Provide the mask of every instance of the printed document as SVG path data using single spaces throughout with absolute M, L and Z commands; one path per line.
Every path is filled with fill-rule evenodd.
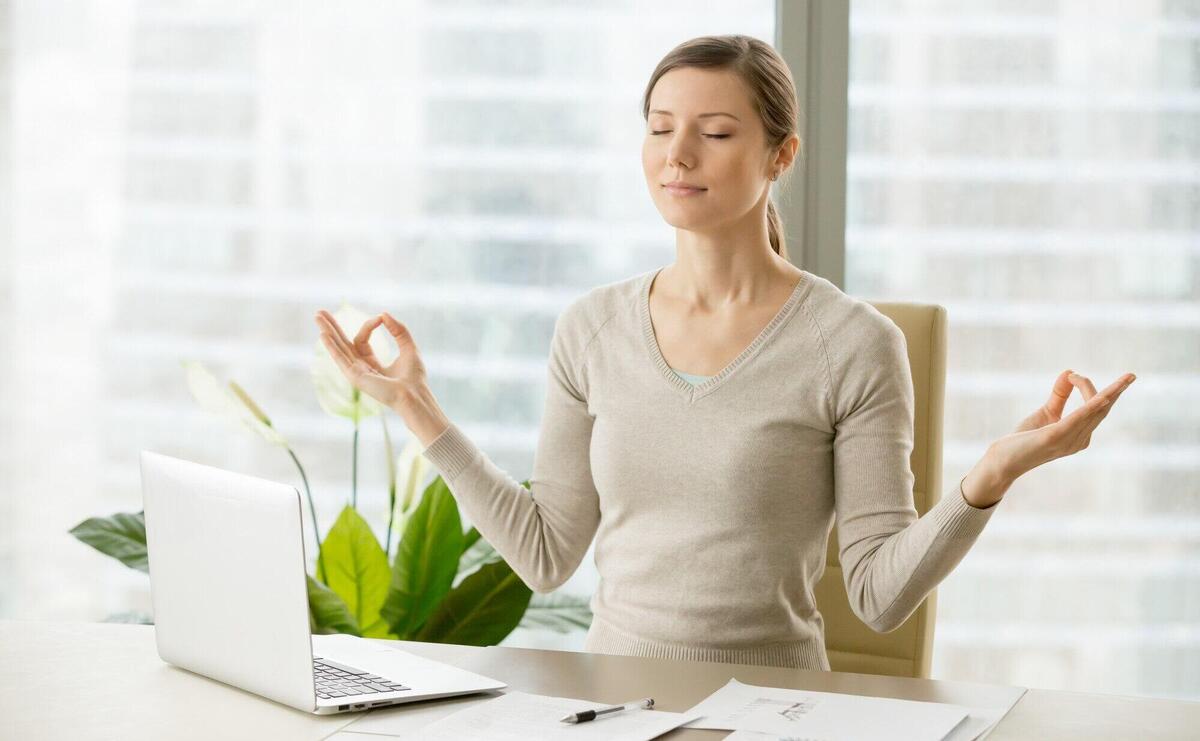
M 749 685 L 733 679 L 686 713 L 702 716 L 687 723 L 685 727 L 748 731 L 793 741 L 839 741 L 851 739 L 889 739 L 893 741 L 944 741 L 970 715 L 970 708 L 958 705 Z M 740 738 L 757 738 L 750 733 Z

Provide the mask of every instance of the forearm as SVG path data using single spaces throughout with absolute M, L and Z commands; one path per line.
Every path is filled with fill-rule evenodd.
M 579 413 L 561 408 L 554 395 L 548 404 L 528 489 L 499 467 L 444 414 L 427 387 L 408 395 L 393 407 L 425 449 L 420 454 L 436 467 L 457 503 L 460 512 L 497 551 L 528 586 L 541 594 L 555 589 L 577 569 L 599 525 L 599 501 L 590 476 L 589 449 L 591 421 L 581 406 Z
M 993 506 L 1002 499 L 1015 479 L 1006 474 L 1002 464 L 990 449 L 968 473 L 961 483 L 962 493 L 967 503 L 976 508 L 987 508 Z
M 450 422 L 440 407 L 430 389 L 425 385 L 406 394 L 395 404 L 394 409 L 425 449 L 450 426 Z
M 995 500 L 991 506 L 977 506 L 959 493 L 959 485 L 953 483 L 929 510 L 914 520 L 907 514 L 891 525 L 887 521 L 898 510 L 874 509 L 875 514 L 854 516 L 854 510 L 846 508 L 847 516 L 838 531 L 841 563 L 851 607 L 863 622 L 878 632 L 888 632 L 902 625 L 926 597 L 963 559 L 997 509 Z M 976 472 L 981 480 L 989 474 L 987 464 L 981 464 Z

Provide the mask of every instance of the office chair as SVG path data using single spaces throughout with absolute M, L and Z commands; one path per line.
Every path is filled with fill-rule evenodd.
M 929 678 L 932 654 L 936 608 L 936 589 L 931 592 L 911 616 L 898 629 L 885 634 L 875 633 L 852 612 L 844 584 L 835 527 L 830 534 L 825 572 L 815 587 L 816 603 L 824 619 L 826 649 L 832 670 L 837 671 L 923 678 Z M 942 487 L 943 408 L 946 370 L 947 312 L 941 305 L 900 302 L 870 302 L 875 308 L 894 322 L 905 335 L 915 395 L 914 446 L 910 459 L 914 478 L 914 504 L 919 516 L 924 514 L 940 499 Z

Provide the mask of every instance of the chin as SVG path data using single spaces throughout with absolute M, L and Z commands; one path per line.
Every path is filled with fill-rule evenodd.
M 708 224 L 708 220 L 681 218 L 664 215 L 664 220 L 671 226 L 678 229 L 695 232 L 704 230 Z
M 694 205 L 669 202 L 660 205 L 658 209 L 665 221 L 678 228 L 694 229 L 718 221 L 711 207 L 698 207 Z

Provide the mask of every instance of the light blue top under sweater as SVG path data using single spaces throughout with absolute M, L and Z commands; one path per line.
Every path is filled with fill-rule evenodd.
M 682 378 L 693 385 L 696 385 L 705 381 L 712 377 L 712 376 L 699 375 L 686 373 L 672 368 L 673 371 Z

